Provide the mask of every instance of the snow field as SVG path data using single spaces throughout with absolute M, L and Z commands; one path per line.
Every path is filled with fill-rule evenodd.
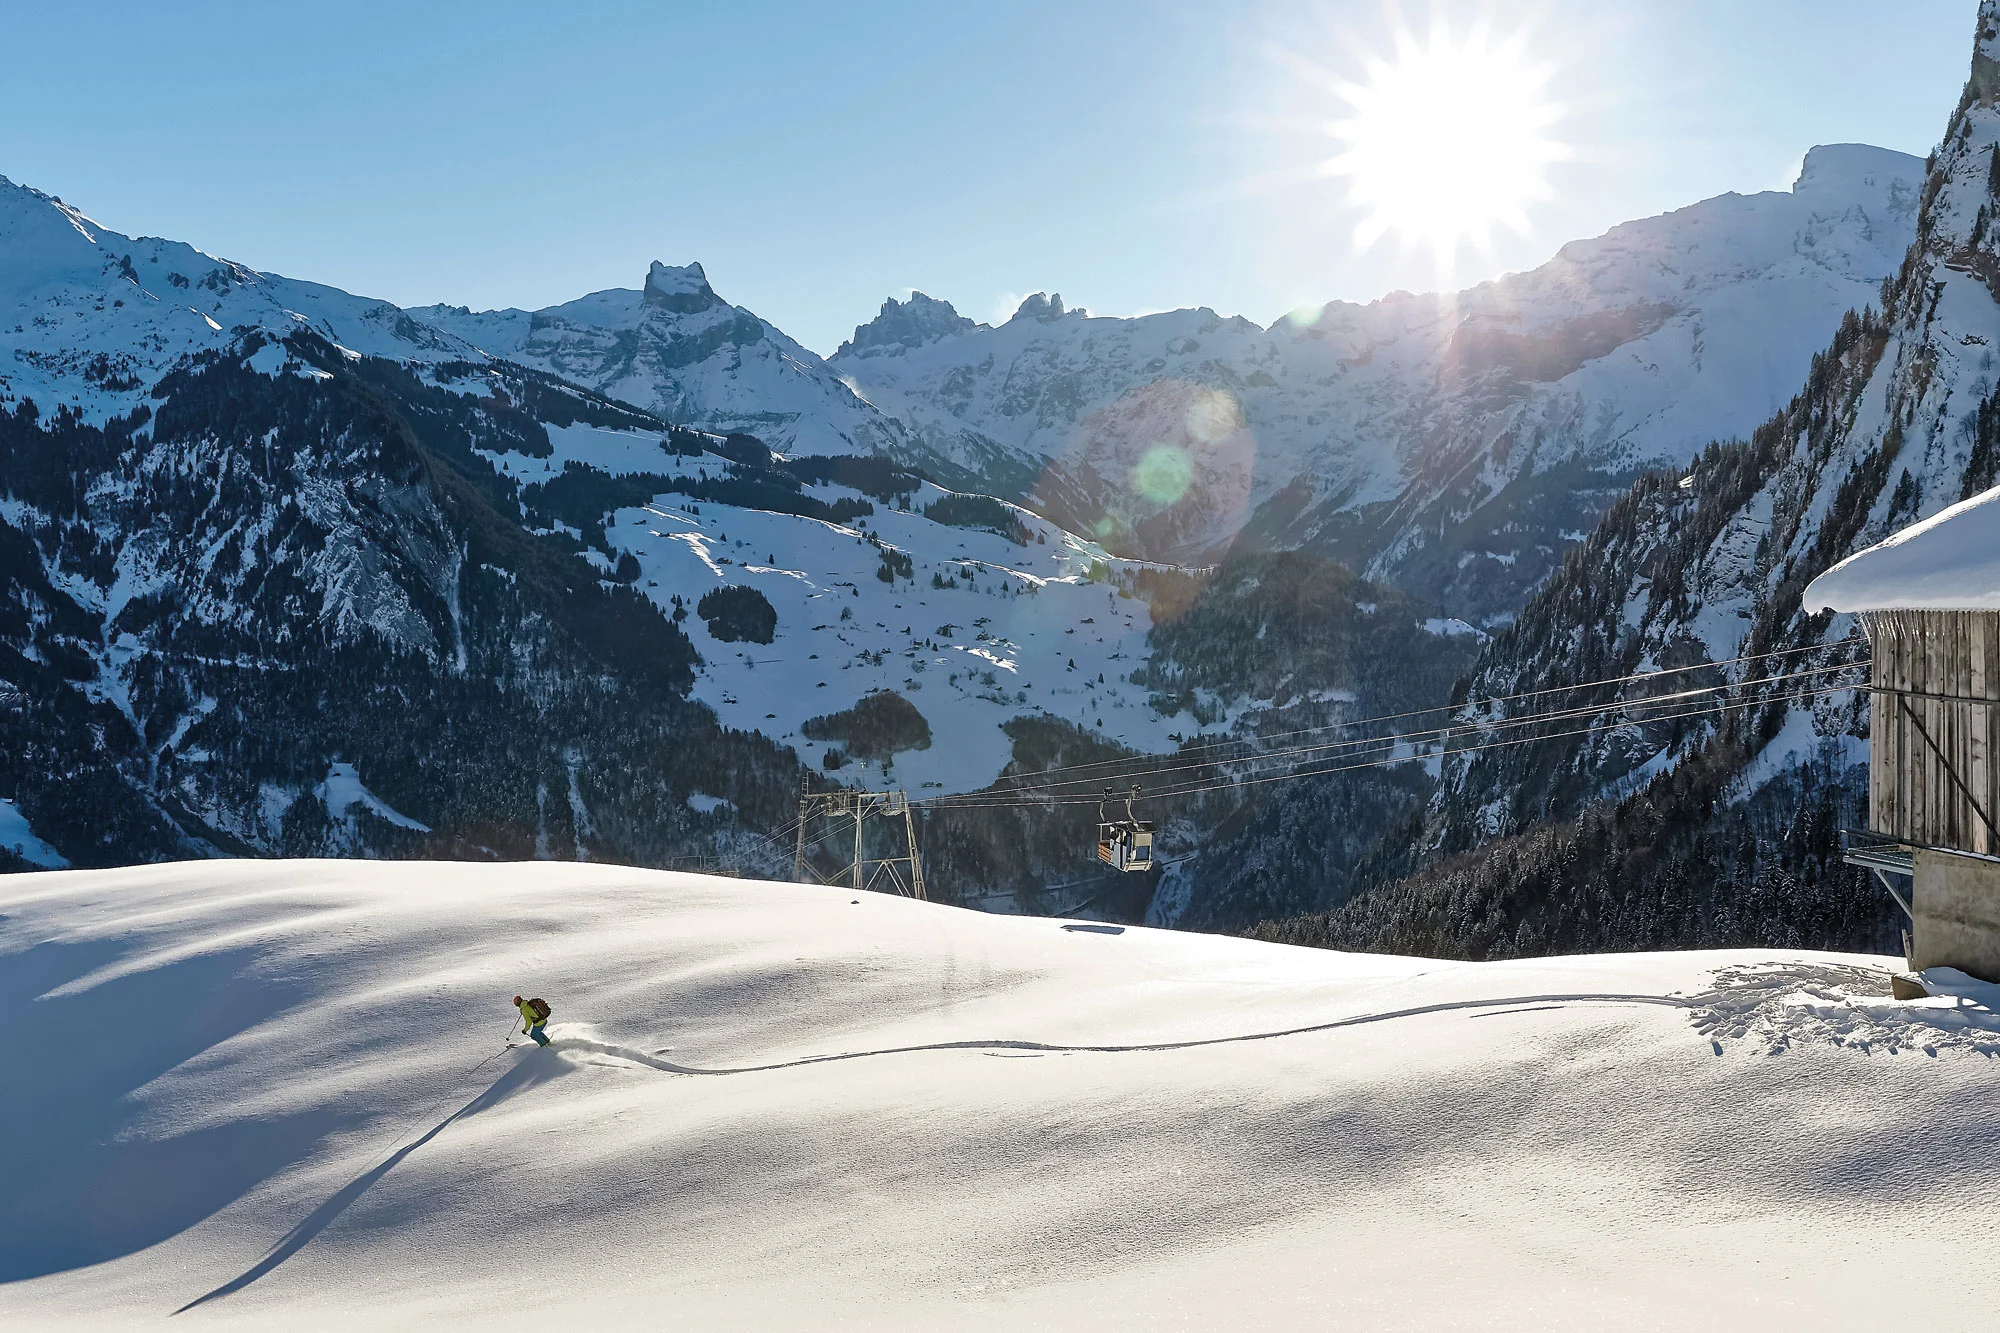
M 613 546 L 639 560 L 639 590 L 667 610 L 677 594 L 689 612 L 682 625 L 706 663 L 694 691 L 727 725 L 765 733 L 816 766 L 830 743 L 804 737 L 805 720 L 847 709 L 873 690 L 896 690 L 923 713 L 934 734 L 930 747 L 846 770 L 855 781 L 901 784 L 920 794 L 977 790 L 997 777 L 1013 752 L 1000 724 L 1018 715 L 1041 714 L 1065 720 L 1138 752 L 1163 752 L 1202 727 L 1187 714 L 1161 715 L 1128 677 L 1148 656 L 1149 607 L 1087 577 L 1093 564 L 1114 568 L 1129 564 L 1021 509 L 1016 517 L 1045 541 L 1022 546 L 993 533 L 932 522 L 920 510 L 949 493 L 927 482 L 906 511 L 872 500 L 876 512 L 850 525 L 663 494 L 646 506 L 618 511 L 606 529 Z M 571 460 L 617 475 L 651 472 L 691 477 L 723 475 L 724 459 L 668 457 L 653 434 L 580 426 L 548 429 L 556 452 L 547 460 L 495 454 L 496 466 L 526 483 L 554 476 Z M 738 583 L 760 591 L 778 612 L 773 643 L 720 642 L 693 609 L 703 594 Z M 882 554 L 867 535 L 912 558 L 914 579 L 879 580 Z M 846 487 L 820 484 L 804 493 L 829 502 L 867 497 Z
M 1889 960 L 1756 951 L 1577 958 L 1481 966 L 1318 952 L 1224 938 L 972 913 L 877 895 L 596 866 L 237 861 L 18 876 L 0 882 L 0 988 L 16 1021 L 4 1105 L 15 1149 L 0 1207 L 0 1320 L 19 1328 L 147 1325 L 200 1299 L 175 1326 L 547 1327 L 836 1328 L 1453 1327 L 1682 1329 L 1724 1317 L 1772 1328 L 1875 1328 L 1888 1319 L 1976 1322 L 2000 1289 L 1987 1199 L 2000 1171 L 1990 995 L 1896 1007 L 1875 996 Z M 551 1001 L 553 1050 L 500 1050 L 516 990 Z M 1815 1012 L 1853 1002 L 1894 1039 L 1836 1045 Z
M 875 689 L 894 689 L 922 711 L 934 734 L 929 749 L 906 751 L 868 776 L 919 790 L 970 791 L 993 781 L 1012 754 L 1000 724 L 1017 715 L 1039 713 L 1061 718 L 1137 751 L 1171 750 L 1170 732 L 1200 730 L 1192 718 L 1153 712 L 1146 691 L 1125 679 L 1147 656 L 1148 608 L 1076 573 L 1088 559 L 1069 546 L 1020 548 L 1005 539 L 879 508 L 866 529 L 913 559 L 915 581 L 880 582 L 881 554 L 855 530 L 781 514 L 700 504 L 700 519 L 682 513 L 665 496 L 644 511 L 619 513 L 616 542 L 640 558 L 642 589 L 661 603 L 677 592 L 691 609 L 702 593 L 722 584 L 748 584 L 764 594 L 778 613 L 772 644 L 717 642 L 696 614 L 683 623 L 707 664 L 695 691 L 729 725 L 764 731 L 815 764 L 827 745 L 801 734 L 806 719 L 846 709 Z M 959 586 L 932 588 L 934 574 Z M 838 488 L 812 488 L 829 499 Z
M 32 864 L 52 869 L 67 868 L 68 862 L 55 849 L 35 834 L 28 820 L 14 801 L 0 799 L 0 846 L 21 856 Z

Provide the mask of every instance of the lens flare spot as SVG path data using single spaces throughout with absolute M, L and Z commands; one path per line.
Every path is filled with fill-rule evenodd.
M 1189 488 L 1193 479 L 1193 466 L 1186 451 L 1175 446 L 1163 445 L 1148 450 L 1141 458 L 1133 471 L 1133 487 L 1138 494 L 1149 502 L 1162 506 L 1169 506 L 1179 501 Z
M 1228 394 L 1211 390 L 1199 394 L 1186 410 L 1185 425 L 1188 437 L 1194 445 L 1211 445 L 1227 438 L 1243 427 L 1243 419 L 1236 400 Z

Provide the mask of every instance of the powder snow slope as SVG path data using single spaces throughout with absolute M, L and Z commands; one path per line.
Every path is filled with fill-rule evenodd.
M 1459 964 L 1290 949 L 1235 939 L 978 914 L 871 894 L 591 866 L 246 861 L 14 876 L 0 882 L 0 991 L 15 1026 L 0 1103 L 10 1129 L 9 1189 L 0 1193 L 0 1317 L 9 1328 L 256 1327 L 1121 1328 L 1691 1328 L 1726 1319 L 1775 1330 L 1980 1325 L 2000 1295 L 1989 1201 L 2000 1176 L 1994 989 L 1965 982 L 1924 1003 L 1888 1000 L 1884 959 L 1744 951 Z M 552 1002 L 554 1049 L 500 1049 L 517 990 Z

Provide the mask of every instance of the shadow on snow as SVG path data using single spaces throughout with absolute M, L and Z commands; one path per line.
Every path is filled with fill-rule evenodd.
M 154 1079 L 296 1002 L 297 988 L 247 975 L 248 950 L 203 954 L 54 996 L 48 993 L 118 961 L 127 946 L 115 940 L 84 943 L 47 942 L 0 958 L 0 1011 L 13 1017 L 7 1077 L 0 1081 L 0 1121 L 10 1127 L 6 1187 L 0 1190 L 0 1283 L 24 1280 L 115 1259 L 171 1238 L 223 1208 L 275 1173 L 303 1159 L 346 1121 L 331 1111 L 247 1119 L 176 1135 L 149 1138 L 133 1131 L 143 1106 L 133 1095 Z
M 344 1186 L 313 1210 L 249 1269 L 174 1311 L 175 1315 L 238 1292 L 276 1269 L 298 1252 L 414 1152 L 429 1143 L 453 1123 L 490 1108 L 527 1087 L 554 1079 L 568 1068 L 547 1050 L 532 1052 L 460 1108 L 390 1154 L 387 1158 Z

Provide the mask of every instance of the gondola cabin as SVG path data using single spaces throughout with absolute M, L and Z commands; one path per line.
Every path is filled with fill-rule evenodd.
M 1100 862 L 1119 871 L 1143 872 L 1152 868 L 1153 860 L 1154 823 L 1135 818 L 1134 806 L 1142 790 L 1135 784 L 1125 799 L 1125 819 L 1106 819 L 1105 809 L 1115 798 L 1114 790 L 1106 787 L 1098 809 L 1097 855 Z
M 1120 871 L 1147 871 L 1153 864 L 1154 825 L 1151 821 L 1128 820 L 1102 822 L 1098 824 L 1097 856 L 1100 862 Z
M 1848 851 L 1847 859 L 1879 876 L 1909 917 L 1908 956 L 1913 971 L 1946 965 L 1988 981 L 2000 981 L 2000 741 L 2000 487 L 1951 507 L 1834 566 L 1807 587 L 1804 607 L 1852 613 L 1871 644 L 1869 830 Z

